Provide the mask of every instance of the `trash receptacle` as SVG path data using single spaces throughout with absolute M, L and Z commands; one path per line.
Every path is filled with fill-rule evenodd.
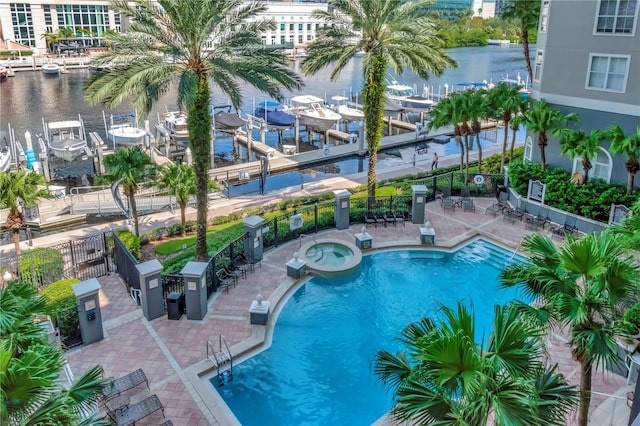
M 167 306 L 168 320 L 180 320 L 182 315 L 183 308 L 184 302 L 184 297 L 183 293 L 177 292 L 173 292 L 168 295 L 166 300 Z
M 504 185 L 497 185 L 496 190 L 496 197 L 499 201 L 500 199 L 500 195 L 503 193 L 507 193 L 507 187 Z

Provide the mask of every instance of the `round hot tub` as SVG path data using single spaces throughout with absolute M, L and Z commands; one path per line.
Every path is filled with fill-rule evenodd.
M 333 277 L 346 275 L 358 271 L 362 258 L 362 254 L 359 248 L 353 244 L 343 241 L 321 239 L 308 242 L 299 248 L 299 258 L 306 263 L 307 269 L 318 275 L 326 277 Z

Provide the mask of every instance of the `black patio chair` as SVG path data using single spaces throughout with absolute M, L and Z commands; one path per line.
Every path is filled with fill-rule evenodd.
M 576 216 L 571 215 L 567 215 L 564 224 L 551 228 L 552 236 L 558 237 L 564 239 L 568 235 L 572 235 L 578 230 L 576 226 L 577 219 Z
M 221 269 L 215 272 L 217 276 L 219 281 L 218 285 L 220 289 L 225 289 L 228 294 L 229 292 L 229 287 L 233 286 L 235 287 L 237 283 L 237 282 L 236 278 L 227 274 L 224 269 Z
M 545 206 L 541 206 L 539 209 L 537 214 L 528 218 L 525 227 L 528 229 L 532 229 L 536 231 L 541 227 L 544 229 L 545 225 L 550 222 L 548 216 L 549 208 Z
M 395 222 L 398 223 L 402 223 L 403 227 L 404 226 L 406 221 L 403 213 L 399 211 L 394 211 L 393 214 L 395 218 Z
M 383 214 L 383 218 L 385 222 L 385 226 L 388 223 L 392 223 L 395 227 L 397 223 L 396 220 L 395 216 L 392 211 L 388 211 Z
M 124 409 L 112 410 L 108 407 L 108 403 L 103 405 L 108 416 L 115 422 L 117 426 L 130 426 L 159 410 L 161 410 L 164 418 L 164 407 L 157 396 L 154 394 L 137 403 L 126 406 Z
M 136 387 L 144 382 L 149 389 L 148 380 L 142 368 L 140 368 L 124 376 L 117 378 L 109 378 L 107 383 L 103 387 L 103 398 L 107 400 L 113 397 L 119 396 L 123 392 Z

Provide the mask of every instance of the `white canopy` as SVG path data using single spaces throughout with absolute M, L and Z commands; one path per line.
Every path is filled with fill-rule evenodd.
M 48 123 L 48 127 L 50 130 L 54 130 L 72 128 L 77 128 L 82 126 L 80 122 L 81 121 L 73 120 L 72 121 L 68 121 L 52 122 Z
M 300 96 L 292 97 L 290 102 L 301 104 L 309 104 L 322 102 L 325 101 L 321 98 L 311 95 L 302 95 Z

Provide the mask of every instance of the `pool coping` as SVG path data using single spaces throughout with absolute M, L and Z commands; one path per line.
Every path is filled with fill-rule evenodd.
M 234 345 L 229 348 L 235 363 L 237 364 L 258 354 L 270 347 L 274 330 L 279 316 L 283 308 L 296 291 L 312 278 L 312 274 L 308 273 L 297 279 L 288 277 L 280 283 L 268 299 L 273 308 L 266 325 L 252 325 L 252 336 Z M 185 377 L 201 399 L 196 403 L 205 405 L 200 409 L 205 409 L 214 414 L 220 425 L 241 425 L 241 424 L 215 387 L 208 381 L 216 375 L 216 368 L 208 360 L 202 360 L 184 369 Z M 362 250 L 362 256 L 382 251 L 404 250 L 408 249 L 415 250 L 453 252 L 479 239 L 486 240 L 507 250 L 517 252 L 519 245 L 515 246 L 506 241 L 476 229 L 463 234 L 457 238 L 448 241 L 447 245 L 425 245 L 415 240 L 374 243 L 371 248 Z M 378 424 L 389 415 L 385 414 L 373 424 Z M 347 229 L 343 231 L 355 238 L 355 234 Z M 225 364 L 220 372 L 228 370 L 229 365 Z M 335 228 L 323 232 L 336 232 Z M 295 240 L 286 244 L 294 244 Z

